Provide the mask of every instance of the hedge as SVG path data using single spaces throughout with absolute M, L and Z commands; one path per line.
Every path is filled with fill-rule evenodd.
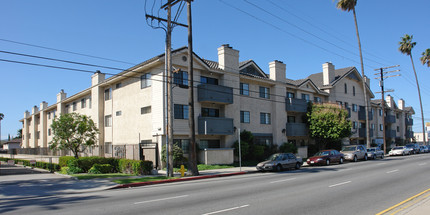
M 118 171 L 122 173 L 140 175 L 147 174 L 151 174 L 150 173 L 153 168 L 153 164 L 152 161 L 128 160 L 130 159 L 119 159 L 118 166 Z
M 9 160 L 14 160 L 16 164 L 18 163 L 22 163 L 22 165 L 27 166 L 32 166 L 43 169 L 50 170 L 50 166 L 52 165 L 52 170 L 55 171 L 59 171 L 60 169 L 60 165 L 54 163 L 50 164 L 51 163 L 45 162 L 37 161 L 35 165 L 31 165 L 29 160 L 20 159 L 16 159 L 6 158 L 0 157 L 0 160 L 3 161 L 7 162 Z
M 93 174 L 98 174 L 113 173 L 114 167 L 112 165 L 108 164 L 94 164 L 90 169 L 88 172 L 88 173 Z

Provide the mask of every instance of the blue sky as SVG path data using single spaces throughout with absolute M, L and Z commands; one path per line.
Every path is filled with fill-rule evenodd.
M 200 57 L 217 61 L 217 48 L 223 44 L 229 44 L 240 52 L 240 61 L 252 59 L 268 74 L 268 62 L 275 60 L 283 61 L 287 66 L 287 78 L 300 79 L 321 71 L 323 62 L 331 62 L 338 68 L 353 66 L 360 68 L 355 28 L 352 14 L 336 9 L 335 4 L 332 0 L 195 0 L 193 4 L 193 26 L 194 50 Z M 147 13 L 151 13 L 154 0 L 129 0 L 125 1 L 99 0 L 47 1 L 1 0 L 0 5 L 0 51 L 14 52 L 126 69 L 165 51 L 165 34 L 163 30 L 150 28 L 145 21 L 145 4 Z M 400 64 L 401 77 L 388 78 L 385 84 L 386 88 L 395 90 L 392 94 L 396 100 L 402 98 L 406 100 L 406 105 L 415 108 L 414 132 L 421 131 L 421 116 L 415 81 L 409 57 L 401 54 L 398 50 L 398 43 L 404 34 L 412 34 L 417 44 L 412 52 L 420 83 L 425 119 L 430 122 L 430 112 L 427 108 L 430 104 L 430 87 L 427 82 L 430 78 L 430 68 L 421 65 L 419 59 L 423 51 L 430 47 L 430 30 L 428 26 L 428 12 L 430 8 L 430 0 L 387 0 L 369 1 L 359 0 L 356 9 L 362 45 L 364 52 L 365 74 L 371 78 L 371 87 L 374 92 L 380 91 L 374 73 L 376 68 Z M 56 95 L 62 88 L 70 96 L 90 86 L 90 73 L 86 73 L 25 65 L 0 61 L 0 112 L 5 114 L 5 118 L 2 122 L 2 139 L 6 139 L 8 134 L 14 135 L 21 126 L 19 120 L 23 118 L 24 111 L 29 109 L 45 100 L 50 106 L 56 102 Z M 0 59 L 28 62 L 95 71 L 97 69 L 107 73 L 118 73 L 118 71 L 91 67 L 87 67 L 0 53 Z M 187 30 L 182 27 L 176 27 L 173 32 L 173 49 L 187 45 Z M 15 42 L 23 43 L 100 57 L 96 58 L 51 50 L 19 44 Z M 186 7 L 179 18 L 179 22 L 186 23 Z M 153 11 L 158 15 L 159 0 L 157 0 Z M 380 94 L 375 93 L 376 98 L 380 98 Z M 161 10 L 160 15 L 164 16 L 165 12 Z

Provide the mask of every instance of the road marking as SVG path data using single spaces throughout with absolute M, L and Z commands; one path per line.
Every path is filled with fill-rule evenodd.
M 331 187 L 329 188 L 334 187 L 346 184 L 353 182 L 351 181 L 348 181 L 344 182 L 332 185 L 328 186 Z
M 393 173 L 398 171 L 400 170 L 396 169 L 394 170 L 393 170 L 386 172 L 388 174 Z
M 238 209 L 247 207 L 250 205 L 242 205 L 242 206 L 230 208 L 221 210 L 208 213 L 202 214 L 204 215 L 208 215 L 220 213 L 229 211 Z
M 417 164 L 420 166 L 426 165 L 428 163 L 419 163 L 421 164 Z
M 297 178 L 290 178 L 288 179 L 287 179 L 275 181 L 269 182 L 271 183 L 275 183 L 288 181 L 296 179 Z
M 375 164 L 378 165 L 385 165 L 387 163 L 377 163 L 379 164 Z
M 427 194 L 426 195 L 426 193 L 430 192 L 430 189 L 429 189 L 420 193 L 405 200 L 387 209 L 376 214 L 377 215 L 388 214 L 388 212 L 391 214 L 396 214 L 401 211 L 412 206 L 418 202 L 419 202 L 428 197 L 430 194 Z M 392 211 L 398 208 L 400 207 L 401 207 L 401 208 L 393 212 Z M 411 203 L 403 207 L 400 206 L 402 206 L 406 204 L 409 203 Z
M 170 197 L 167 198 L 157 199 L 145 201 L 140 202 L 136 202 L 133 204 L 141 204 L 154 202 L 168 200 L 180 198 L 188 197 L 188 195 L 184 195 L 180 196 Z

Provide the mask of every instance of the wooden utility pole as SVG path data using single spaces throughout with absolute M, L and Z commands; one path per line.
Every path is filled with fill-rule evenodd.
M 400 74 L 393 75 L 389 76 L 384 76 L 385 74 L 399 71 L 401 70 L 399 70 L 384 72 L 384 68 L 385 69 L 397 67 L 400 65 L 395 65 L 397 66 L 392 66 L 383 68 L 375 69 L 375 71 L 380 70 L 380 73 L 376 73 L 375 75 L 381 75 L 375 79 L 380 79 L 381 95 L 382 116 L 383 134 L 383 142 L 384 154 L 386 154 L 386 137 L 385 118 L 385 100 L 384 95 L 385 97 L 385 92 L 392 92 L 394 90 L 388 90 L 386 91 L 384 88 L 384 78 L 394 77 L 396 76 L 400 76 Z
M 199 175 L 197 164 L 196 147 L 195 134 L 194 99 L 194 80 L 193 63 L 193 59 L 192 26 L 191 3 L 192 0 L 187 0 L 187 9 L 188 31 L 188 60 L 189 82 L 190 86 L 189 91 L 189 100 L 190 114 L 189 118 L 190 136 L 189 152 L 188 167 L 188 173 L 194 176 Z

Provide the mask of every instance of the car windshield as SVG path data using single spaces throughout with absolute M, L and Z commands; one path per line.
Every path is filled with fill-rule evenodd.
M 313 156 L 324 156 L 329 155 L 329 151 L 321 151 L 317 153 Z
M 373 148 L 371 148 L 367 149 L 368 152 L 372 152 L 377 151 Z
M 399 150 L 403 149 L 403 147 L 395 147 L 394 150 Z
M 343 151 L 355 151 L 356 149 L 356 147 L 352 146 L 348 146 L 350 147 L 345 147 L 344 146 Z
M 267 160 L 273 161 L 278 160 L 280 159 L 281 155 L 279 154 L 274 154 L 270 156 Z
M 413 146 L 415 145 L 406 145 L 406 147 L 411 148 L 415 147 Z

